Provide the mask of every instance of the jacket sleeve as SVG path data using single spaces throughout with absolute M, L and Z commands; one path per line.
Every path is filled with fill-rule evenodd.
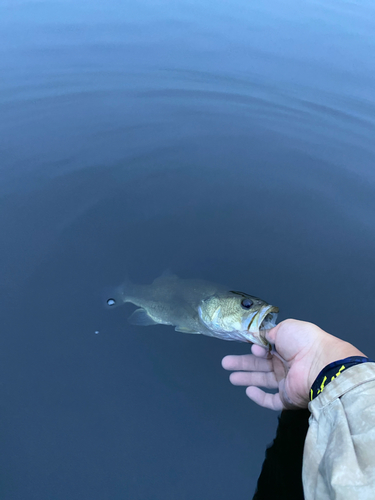
M 310 416 L 303 456 L 303 483 L 305 500 L 345 500 L 357 498 L 363 500 L 374 500 L 375 496 L 375 363 L 369 362 L 356 365 L 349 368 L 325 387 L 322 393 L 309 403 Z

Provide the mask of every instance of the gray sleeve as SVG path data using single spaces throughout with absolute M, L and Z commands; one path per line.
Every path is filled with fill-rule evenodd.
M 305 500 L 345 500 L 359 498 L 363 500 L 373 500 L 375 496 L 375 363 L 370 362 L 356 365 L 344 371 L 324 388 L 324 391 L 309 404 L 309 409 L 311 413 L 305 444 L 303 458 L 303 480 Z

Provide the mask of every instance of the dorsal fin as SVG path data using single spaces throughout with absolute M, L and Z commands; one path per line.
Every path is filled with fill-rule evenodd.
M 179 279 L 177 275 L 173 274 L 171 270 L 169 268 L 165 270 L 164 270 L 162 274 L 154 280 L 154 283 L 160 280 L 164 281 L 168 279 L 169 280 Z

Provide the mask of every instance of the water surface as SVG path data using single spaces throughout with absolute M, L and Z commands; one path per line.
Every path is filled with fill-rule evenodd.
M 1 398 L 1 496 L 5 499 L 197 499 L 251 498 L 268 444 L 274 439 L 278 415 L 253 405 L 241 389 L 232 387 L 219 363 L 225 354 L 249 352 L 245 345 L 180 334 L 165 326 L 138 328 L 125 321 L 134 308 L 129 304 L 110 312 L 101 306 L 103 288 L 120 283 L 127 273 L 136 282 L 149 283 L 168 267 L 183 278 L 206 278 L 259 296 L 280 307 L 280 318 L 292 317 L 312 321 L 375 357 L 373 328 L 375 231 L 374 57 L 375 9 L 372 2 L 308 2 L 226 3 L 185 1 L 8 1 L 0 5 L 0 200 L 2 323 L 0 342 Z

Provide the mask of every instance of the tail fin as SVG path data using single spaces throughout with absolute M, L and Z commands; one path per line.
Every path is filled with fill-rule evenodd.
M 116 287 L 106 287 L 103 291 L 102 296 L 105 307 L 109 309 L 113 309 L 129 301 L 128 299 L 131 295 L 132 284 L 128 277 L 122 284 Z

